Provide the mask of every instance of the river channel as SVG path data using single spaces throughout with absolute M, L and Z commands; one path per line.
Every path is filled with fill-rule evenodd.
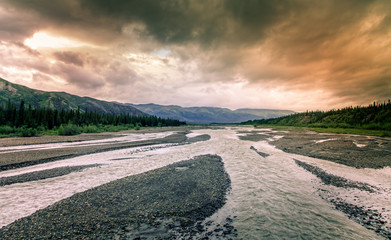
M 96 166 L 62 176 L 35 181 L 13 184 L 0 187 L 0 227 L 5 226 L 20 218 L 25 217 L 60 200 L 71 196 L 76 193 L 128 176 L 159 168 L 180 161 L 204 154 L 215 154 L 220 156 L 223 160 L 225 168 L 231 179 L 231 189 L 227 195 L 227 203 L 212 216 L 205 221 L 213 222 L 210 228 L 222 224 L 228 218 L 233 219 L 232 224 L 238 232 L 235 238 L 242 239 L 383 239 L 379 235 L 352 220 L 319 195 L 320 181 L 312 174 L 296 164 L 295 160 L 308 161 L 309 157 L 286 153 L 273 146 L 269 143 L 283 136 L 272 135 L 267 139 L 260 141 L 245 141 L 239 139 L 240 131 L 249 130 L 245 127 L 226 127 L 228 128 L 213 130 L 209 129 L 195 130 L 189 136 L 207 134 L 211 136 L 210 140 L 183 145 L 167 144 L 124 149 L 92 154 L 11 170 L 0 172 L 0 178 L 66 166 L 92 165 Z M 24 151 L 26 147 L 13 147 L 2 151 Z M 331 168 L 338 169 L 346 169 L 346 165 L 339 168 L 335 163 Z M 261 133 L 267 134 L 270 130 L 259 129 Z M 52 148 L 50 144 L 41 148 Z M 61 149 L 61 143 L 54 146 Z M 309 161 L 319 161 L 314 158 Z M 383 204 L 387 204 L 387 198 Z M 265 155 L 260 155 L 257 151 Z

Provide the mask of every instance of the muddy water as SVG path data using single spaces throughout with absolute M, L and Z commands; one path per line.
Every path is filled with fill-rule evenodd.
M 229 194 L 227 204 L 208 220 L 212 220 L 214 225 L 222 224 L 227 217 L 234 218 L 233 224 L 237 230 L 239 239 L 375 239 L 379 238 L 374 233 L 357 224 L 335 209 L 328 203 L 320 198 L 313 188 L 314 176 L 296 165 L 291 155 L 278 150 L 269 145 L 267 141 L 253 142 L 239 140 L 236 132 L 241 129 L 233 128 L 221 130 L 198 130 L 193 132 L 211 135 L 211 140 L 188 145 L 176 146 L 164 145 L 156 149 L 147 148 L 127 149 L 96 154 L 15 170 L 0 173 L 0 177 L 18 174 L 18 171 L 34 171 L 69 165 L 82 165 L 96 163 L 105 164 L 99 168 L 88 169 L 82 172 L 75 172 L 64 176 L 38 181 L 8 185 L 0 188 L 0 226 L 4 226 L 19 218 L 26 216 L 36 211 L 73 194 L 126 176 L 143 172 L 157 168 L 201 154 L 216 154 L 222 157 L 227 171 L 232 181 L 232 189 Z M 271 156 L 264 158 L 251 149 L 251 146 Z

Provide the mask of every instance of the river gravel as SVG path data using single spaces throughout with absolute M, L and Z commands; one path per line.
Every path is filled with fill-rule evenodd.
M 213 129 L 193 130 L 193 137 L 198 137 L 206 134 L 210 136 L 210 140 L 184 144 L 172 144 L 163 145 L 159 148 L 140 147 L 104 152 L 18 169 L 1 172 L 0 176 L 13 175 L 26 170 L 46 166 L 58 167 L 60 163 L 66 165 L 71 161 L 75 165 L 103 164 L 101 166 L 53 178 L 4 186 L 0 188 L 0 226 L 6 226 L 12 222 L 80 192 L 129 176 L 160 168 L 179 161 L 201 155 L 208 154 L 221 156 L 225 168 L 231 179 L 231 190 L 227 197 L 227 203 L 215 213 L 200 224 L 207 232 L 214 231 L 219 232 L 221 227 L 231 222 L 238 235 L 234 238 L 243 239 L 282 239 L 286 238 L 317 239 L 380 239 L 387 235 L 375 233 L 376 229 L 369 227 L 354 219 L 349 219 L 349 214 L 344 213 L 342 208 L 350 204 L 357 207 L 357 212 L 361 211 L 376 210 L 382 217 L 385 226 L 390 223 L 390 205 L 391 174 L 389 168 L 373 169 L 352 167 L 295 153 L 288 153 L 275 147 L 281 141 L 286 141 L 285 136 L 291 136 L 289 132 L 274 131 L 269 129 L 255 129 L 251 127 L 227 127 L 223 129 Z M 377 188 L 376 192 L 372 193 L 358 189 L 347 188 L 324 184 L 319 178 L 296 164 L 295 159 L 319 168 L 328 173 L 353 181 L 365 183 Z M 306 134 L 306 138 L 321 150 L 322 144 L 329 144 L 335 140 L 316 143 L 314 141 L 336 137 L 313 134 L 312 140 Z M 211 239 L 224 239 L 223 235 L 213 235 Z M 385 143 L 387 140 L 375 139 L 374 141 Z M 368 137 L 365 143 L 374 144 Z M 357 143 L 364 144 L 360 138 Z M 350 146 L 357 147 L 353 142 Z
M 191 237 L 205 232 L 199 222 L 209 216 L 224 204 L 226 193 L 230 185 L 229 176 L 225 173 L 221 158 L 215 155 L 202 155 L 189 160 L 177 163 L 141 174 L 131 176 L 114 181 L 75 195 L 56 203 L 49 207 L 39 211 L 28 217 L 19 220 L 0 230 L 0 238 L 6 239 L 103 239 L 124 238 L 131 239 L 135 237 L 144 238 L 159 235 L 159 239 L 167 239 Z M 226 236 L 233 231 L 227 231 L 227 225 L 224 230 Z

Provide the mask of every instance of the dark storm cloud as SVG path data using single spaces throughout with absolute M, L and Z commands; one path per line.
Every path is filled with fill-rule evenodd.
M 53 53 L 53 54 L 56 59 L 65 63 L 74 64 L 74 65 L 82 67 L 84 64 L 83 56 L 82 56 L 78 53 L 67 51 L 60 51 L 62 52 L 57 52 Z
M 7 7 L 3 7 L 5 8 L 0 8 L 0 39 L 14 42 L 23 41 L 27 37 L 31 35 L 42 26 L 37 20 L 39 19 L 39 16 L 32 14 L 23 14 L 18 10 L 13 8 Z
M 158 41 L 169 43 L 179 43 L 194 40 L 209 42 L 213 40 L 215 36 L 223 33 L 226 29 L 225 17 L 221 13 L 223 6 L 222 1 L 156 1 L 152 0 L 138 1 L 119 1 L 111 2 L 105 1 L 83 0 L 81 3 L 83 8 L 88 8 L 94 15 L 105 16 L 109 18 L 114 18 L 123 23 L 141 22 L 147 26 L 147 33 L 153 35 Z
M 324 1 L 302 0 L 188 0 L 168 0 L 164 1 L 148 0 L 70 0 L 66 1 L 40 0 L 0 0 L 0 36 L 3 41 L 18 43 L 21 49 L 23 40 L 39 31 L 44 31 L 104 47 L 106 55 L 92 51 L 76 49 L 55 50 L 47 55 L 61 62 L 63 71 L 39 65 L 34 68 L 48 75 L 62 76 L 66 81 L 77 86 L 98 89 L 105 85 L 127 85 L 146 80 L 157 73 L 148 73 L 148 61 L 136 71 L 132 68 L 143 61 L 138 57 L 128 58 L 122 56 L 125 52 L 149 55 L 162 49 L 170 50 L 170 55 L 179 59 L 177 65 L 173 64 L 174 60 L 161 59 L 167 63 L 166 69 L 176 69 L 183 76 L 167 76 L 166 86 L 175 86 L 174 79 L 185 79 L 193 84 L 230 83 L 243 79 L 251 86 L 260 86 L 265 89 L 279 88 L 311 93 L 321 89 L 336 99 L 345 99 L 350 102 L 362 103 L 385 98 L 391 95 L 390 77 L 391 73 L 391 0 L 330 0 Z M 6 62 L 34 67 L 34 61 L 26 57 L 25 61 L 2 60 Z M 43 59 L 37 55 L 35 59 Z
M 60 76 L 64 79 L 70 84 L 77 86 L 80 88 L 89 89 L 90 91 L 101 87 L 105 85 L 105 83 L 104 79 L 100 76 L 88 70 L 81 68 L 77 67 L 73 65 L 57 64 L 56 66 L 52 68 L 52 71 L 54 75 Z
M 272 26 L 286 19 L 290 18 L 293 13 L 300 14 L 300 11 L 308 2 L 286 0 L 282 1 L 254 0 L 243 1 L 233 0 L 215 0 L 211 1 L 203 0 L 191 0 L 187 1 L 179 0 L 158 1 L 152 0 L 146 0 L 142 1 L 136 0 L 120 0 L 116 1 L 94 0 L 81 0 L 81 9 L 88 9 L 92 16 L 99 16 L 109 19 L 115 19 L 118 25 L 134 22 L 140 22 L 146 25 L 146 32 L 143 34 L 149 34 L 162 43 L 173 43 L 177 44 L 186 43 L 196 43 L 208 48 L 213 47 L 217 47 L 222 44 L 237 45 L 244 45 L 261 41 L 266 37 Z
M 0 22 L 0 34 L 3 35 L 7 34 L 11 37 L 20 39 L 30 37 L 36 32 L 44 30 L 50 30 L 56 33 L 93 42 L 102 43 L 111 41 L 116 38 L 121 29 L 122 23 L 116 19 L 108 19 L 103 16 L 92 16 L 88 8 L 81 8 L 80 1 L 76 0 L 53 1 L 47 0 L 37 0 L 33 1 L 27 0 L 20 0 L 16 1 L 10 0 L 1 0 L 0 5 L 7 12 L 13 12 L 5 19 L 0 14 L 0 19 L 5 21 Z M 3 27 L 1 22 L 5 25 Z
M 99 27 L 109 32 L 116 31 L 120 33 L 125 25 L 134 22 L 140 22 L 146 25 L 146 32 L 162 43 L 175 43 L 196 42 L 207 45 L 226 43 L 232 41 L 238 44 L 257 41 L 263 38 L 270 26 L 288 17 L 293 9 L 300 9 L 302 4 L 298 4 L 294 1 L 270 1 L 266 0 L 258 1 L 251 0 L 247 1 L 239 1 L 233 0 L 225 1 L 221 0 L 209 1 L 204 0 L 200 1 L 196 0 L 187 1 L 177 0 L 162 1 L 148 0 L 123 0 L 113 1 L 99 0 L 63 1 L 41 0 L 32 1 L 24 0 L 13 1 L 7 0 L 9 6 L 22 9 L 26 12 L 35 12 L 44 18 L 51 21 L 50 25 L 56 25 L 60 28 L 64 26 L 78 28 L 90 26 L 94 29 Z M 90 31 L 92 29 L 84 29 Z
M 104 29 L 107 34 L 113 31 L 121 32 L 126 24 L 135 23 L 146 24 L 145 34 L 149 34 L 162 43 L 181 43 L 194 42 L 209 46 L 214 43 L 223 44 L 253 44 L 263 40 L 275 31 L 295 37 L 286 39 L 286 44 L 290 46 L 300 43 L 308 48 L 317 47 L 325 41 L 350 27 L 352 23 L 357 23 L 378 1 L 357 0 L 331 1 L 289 0 L 280 1 L 256 0 L 239 1 L 235 0 L 215 0 L 211 1 L 201 0 L 169 0 L 165 1 L 145 0 L 119 0 L 115 1 L 97 0 L 63 1 L 41 0 L 32 1 L 26 0 L 8 1 L 8 5 L 23 9 L 27 12 L 35 12 L 58 27 L 75 28 L 84 28 L 85 32 L 98 28 Z M 298 47 L 295 53 L 303 53 L 305 49 Z M 389 16 L 384 24 L 389 21 Z M 12 29 L 18 29 L 17 25 Z M 28 24 L 23 27 L 29 28 Z

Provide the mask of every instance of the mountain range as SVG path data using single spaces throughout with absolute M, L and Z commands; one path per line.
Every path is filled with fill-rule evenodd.
M 62 92 L 49 92 L 32 89 L 18 84 L 14 84 L 0 78 L 0 104 L 7 103 L 9 99 L 14 105 L 19 106 L 21 100 L 23 99 L 26 105 L 30 105 L 34 108 L 38 108 L 47 107 L 59 110 L 63 109 L 68 110 L 77 109 L 79 106 L 81 111 L 85 111 L 87 110 L 91 112 L 115 114 L 128 113 L 132 115 L 145 115 L 143 112 L 131 106 L 123 104 L 112 102 L 103 101 L 88 97 L 82 97 Z
M 35 108 L 50 107 L 58 110 L 65 109 L 67 110 L 80 108 L 81 111 L 91 111 L 101 113 L 119 114 L 128 113 L 132 115 L 152 115 L 164 118 L 174 119 L 186 122 L 192 124 L 231 123 L 238 123 L 250 120 L 275 118 L 295 113 L 293 111 L 287 110 L 255 109 L 243 109 L 231 110 L 226 108 L 212 107 L 184 107 L 173 105 L 168 106 L 153 104 L 137 104 L 112 102 L 104 101 L 88 97 L 82 97 L 62 92 L 49 92 L 33 89 L 17 84 L 12 83 L 0 78 L 0 104 L 5 104 L 10 100 L 14 105 L 19 106 L 21 100 L 23 99 L 26 105 L 30 105 Z
M 168 105 L 168 106 L 153 104 L 126 104 L 126 105 L 135 107 L 145 113 L 165 118 L 178 119 L 176 120 L 184 121 L 191 124 L 200 124 L 223 123 L 237 123 L 244 122 L 249 120 L 274 118 L 289 115 L 295 112 L 288 110 L 253 109 L 244 109 L 231 110 L 226 108 L 212 107 L 182 107 L 174 105 Z

